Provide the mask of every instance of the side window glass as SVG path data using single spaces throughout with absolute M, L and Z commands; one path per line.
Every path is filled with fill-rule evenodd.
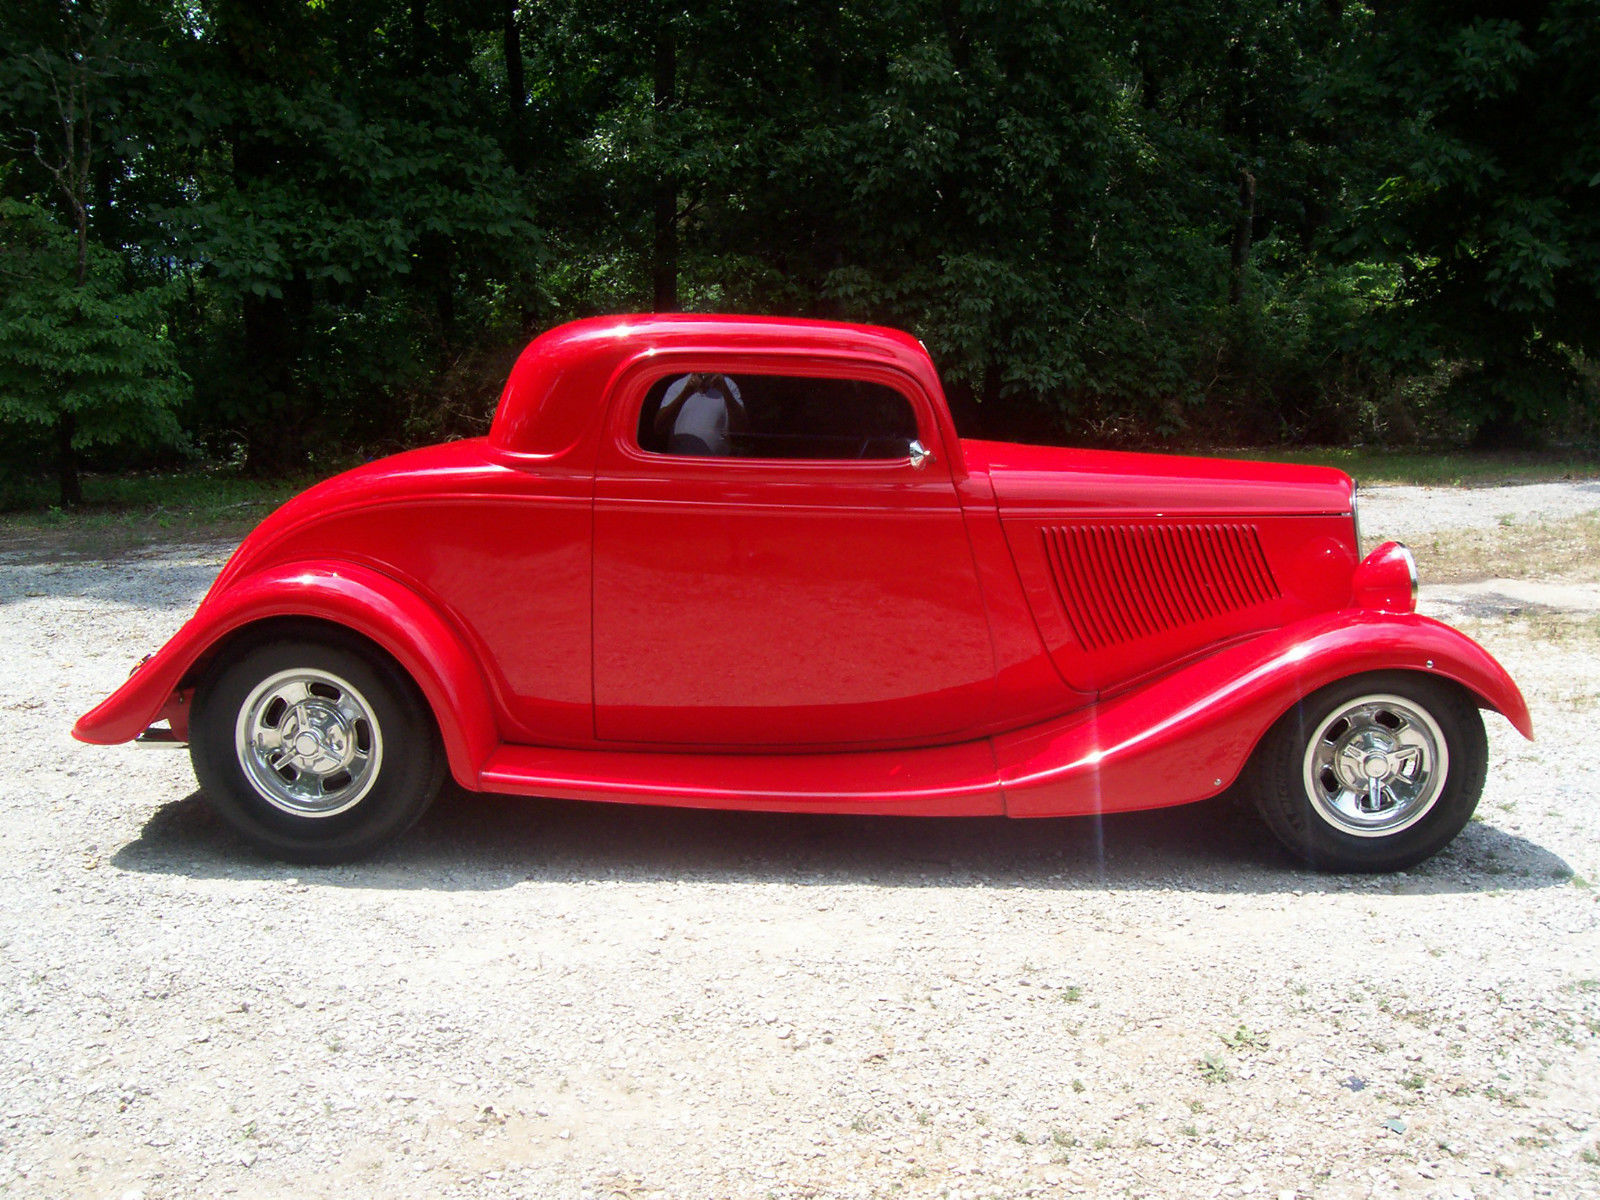
M 640 447 L 654 453 L 741 458 L 846 460 L 906 458 L 911 442 L 918 436 L 914 412 L 907 398 L 893 387 L 865 381 L 794 376 L 698 372 L 669 376 L 657 381 L 647 392 L 637 433 Z

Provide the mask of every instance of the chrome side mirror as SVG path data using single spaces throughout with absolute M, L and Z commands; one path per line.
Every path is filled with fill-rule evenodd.
M 934 459 L 933 453 L 918 440 L 913 438 L 907 447 L 911 466 L 916 469 L 921 469 Z

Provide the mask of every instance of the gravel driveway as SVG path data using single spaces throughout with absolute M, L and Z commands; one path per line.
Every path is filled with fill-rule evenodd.
M 827 1197 L 1600 1196 L 1600 891 L 1599 771 L 1600 639 L 1591 613 L 1544 606 L 1537 622 L 1507 608 L 1471 620 L 1527 691 L 1541 740 L 1532 746 L 1491 716 L 1489 785 L 1477 819 L 1445 854 L 1409 874 L 1381 878 L 1321 877 L 1294 866 L 1250 816 L 1223 802 L 1111 819 L 1009 822 L 738 815 L 447 795 L 415 833 L 373 862 L 333 869 L 290 868 L 252 857 L 211 817 L 182 753 L 78 746 L 69 724 L 182 622 L 214 575 L 227 548 L 206 544 L 83 562 L 35 545 L 0 553 L 0 636 L 12 662 L 0 686 L 0 1192 L 29 1197 Z M 1363 503 L 1368 534 L 1491 525 L 1508 510 L 1570 517 L 1600 507 L 1600 485 L 1571 484 L 1525 489 L 1385 489 Z

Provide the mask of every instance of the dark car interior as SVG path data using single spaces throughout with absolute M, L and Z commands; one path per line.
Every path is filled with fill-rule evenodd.
M 770 459 L 863 460 L 905 458 L 918 435 L 914 412 L 906 397 L 890 386 L 861 380 L 756 374 L 696 375 L 674 391 L 685 375 L 666 376 L 651 387 L 642 409 L 638 429 L 639 446 L 646 451 L 663 454 Z M 720 402 L 726 409 L 717 434 L 674 428 L 673 408 L 687 390 L 697 393 L 700 405 Z

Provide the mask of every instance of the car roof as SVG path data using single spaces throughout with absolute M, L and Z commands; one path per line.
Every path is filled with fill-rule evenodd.
M 504 454 L 558 455 L 578 444 L 593 424 L 599 404 L 619 370 L 639 358 L 667 352 L 774 352 L 864 360 L 905 371 L 936 397 L 943 394 L 923 344 L 909 334 L 884 327 L 789 317 L 695 314 L 638 314 L 589 318 L 564 324 L 537 337 L 520 355 L 500 399 L 488 442 Z

